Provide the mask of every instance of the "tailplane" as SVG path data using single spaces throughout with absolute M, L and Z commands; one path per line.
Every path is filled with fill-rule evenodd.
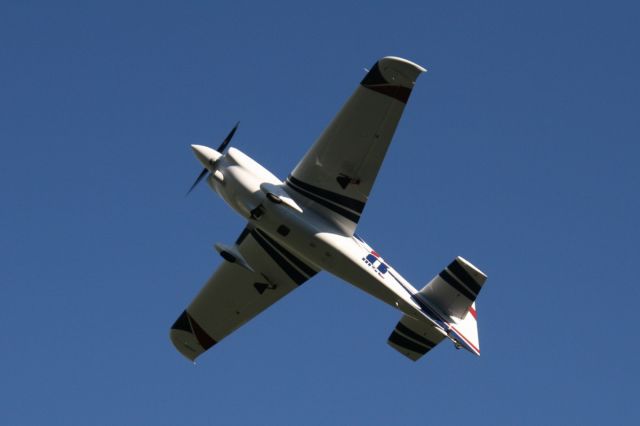
M 467 260 L 461 257 L 456 257 L 450 264 L 427 284 L 424 288 L 419 291 L 419 295 L 430 304 L 449 317 L 450 336 L 455 340 L 457 347 L 462 347 L 479 356 L 480 352 L 477 322 L 477 312 L 475 306 L 475 301 L 487 278 L 485 274 Z
M 396 327 L 389 337 L 387 343 L 393 348 L 411 360 L 416 361 L 437 345 L 441 341 L 445 338 L 445 334 L 426 322 L 417 320 L 405 315 L 398 323 Z
M 486 280 L 487 276 L 481 271 L 469 262 L 463 258 L 458 256 L 442 271 L 435 277 L 423 288 L 418 293 L 442 312 L 452 317 L 460 319 L 465 318 L 469 309 L 476 298 Z
M 388 340 L 389 345 L 407 357 L 415 361 L 428 352 L 447 336 L 455 343 L 458 348 L 463 347 L 475 355 L 480 355 L 479 336 L 477 322 L 477 313 L 475 303 L 476 298 L 487 278 L 484 273 L 462 257 L 456 257 L 446 268 L 437 275 L 423 288 L 415 294 L 433 321 L 415 319 L 405 315 L 397 325 Z

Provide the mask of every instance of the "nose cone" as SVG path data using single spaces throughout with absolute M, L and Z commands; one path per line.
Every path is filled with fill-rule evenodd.
M 199 145 L 190 145 L 196 157 L 206 168 L 211 170 L 214 164 L 222 155 L 218 152 L 211 148 L 205 146 Z

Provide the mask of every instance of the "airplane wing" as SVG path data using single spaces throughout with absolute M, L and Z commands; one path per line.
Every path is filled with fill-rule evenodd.
M 310 266 L 284 248 L 262 231 L 246 227 L 237 240 L 233 249 L 242 259 L 228 256 L 231 261 L 225 260 L 209 279 L 196 297 L 171 327 L 170 336 L 175 347 L 186 357 L 193 360 L 274 303 L 317 273 L 317 269 Z
M 296 195 L 305 206 L 317 210 L 349 235 L 353 234 L 393 135 L 419 73 L 427 71 L 418 65 L 400 58 L 385 57 L 374 65 L 337 115 L 298 164 L 286 181 L 289 192 Z

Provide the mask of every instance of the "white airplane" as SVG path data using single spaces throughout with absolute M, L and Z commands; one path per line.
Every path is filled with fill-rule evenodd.
M 404 315 L 388 338 L 389 345 L 413 361 L 417 360 L 445 338 L 476 355 L 480 355 L 475 300 L 486 279 L 486 275 L 462 257 L 457 257 L 422 289 L 418 291 L 354 232 L 392 137 L 417 78 L 426 69 L 407 60 L 395 57 L 384 57 L 374 65 L 338 114 L 284 182 L 238 149 L 230 148 L 224 153 L 237 128 L 237 124 L 217 150 L 202 145 L 191 145 L 195 155 L 205 168 L 192 186 L 189 192 L 206 176 L 208 184 L 237 212 L 249 222 L 233 245 L 216 244 L 215 248 L 224 260 L 193 301 L 172 326 L 169 336 L 178 351 L 192 361 L 251 319 L 322 270 L 329 272 L 401 311 Z

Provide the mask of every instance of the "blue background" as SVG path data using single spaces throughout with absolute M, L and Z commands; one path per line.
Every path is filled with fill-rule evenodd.
M 639 373 L 636 316 L 638 277 L 640 34 L 637 2 L 290 2 L 36 2 L 8 0 L 0 3 L 0 264 L 2 279 L 0 290 L 0 423 L 5 424 L 438 424 L 631 424 L 640 421 L 636 384 Z M 216 146 L 238 119 L 242 124 L 232 143 L 284 179 L 363 77 L 364 69 L 386 54 L 406 57 L 430 69 L 417 83 L 359 226 L 359 233 L 418 288 L 458 254 L 467 257 L 490 276 L 478 302 L 482 357 L 476 357 L 445 342 L 418 363 L 411 363 L 384 343 L 401 314 L 330 275 L 322 273 L 200 358 L 196 367 L 181 357 L 168 340 L 169 327 L 220 262 L 212 244 L 234 242 L 244 222 L 204 185 L 186 199 L 184 194 L 201 168 L 188 146 L 194 143 Z

